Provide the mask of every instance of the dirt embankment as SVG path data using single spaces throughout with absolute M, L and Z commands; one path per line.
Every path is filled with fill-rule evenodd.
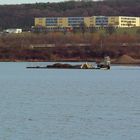
M 113 61 L 113 63 L 118 64 L 140 64 L 140 59 L 135 59 L 128 55 L 123 55 Z

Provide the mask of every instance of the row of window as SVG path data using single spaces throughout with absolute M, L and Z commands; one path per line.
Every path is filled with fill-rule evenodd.
M 57 24 L 58 23 L 47 23 L 47 26 L 65 26 L 61 23 Z M 88 25 L 91 26 L 97 26 L 95 25 L 100 26 L 107 26 L 109 24 L 105 23 L 96 23 L 96 25 L 92 24 Z M 69 23 L 68 26 L 74 26 L 72 27 L 76 26 L 79 26 L 81 24 L 79 23 Z M 126 24 L 121 24 L 121 26 L 129 26 L 129 23 L 124 23 Z M 136 26 L 135 23 L 130 23 L 131 26 Z
M 59 20 L 58 22 L 57 18 L 47 18 L 46 21 L 47 25 L 49 22 L 49 24 L 54 23 L 59 23 L 57 22 L 62 23 L 62 20 Z M 77 23 L 84 22 L 83 18 L 82 20 L 77 18 L 73 19 L 75 18 L 71 18 L 71 21 L 69 18 L 68 23 Z M 107 23 L 108 21 L 108 19 L 103 19 L 97 20 L 96 18 L 96 23 Z M 136 20 L 132 20 L 134 21 L 130 20 L 129 21 L 127 20 L 122 20 L 120 21 L 125 23 L 126 22 L 136 23 Z M 41 19 L 40 21 L 39 19 L 39 23 L 42 23 Z M 90 20 L 90 22 L 93 22 L 93 20 Z M 110 22 L 114 22 L 112 19 Z
M 58 25 L 63 26 L 65 26 L 61 23 L 46 23 L 47 26 L 60 26 Z M 81 22 L 80 23 L 74 22 L 76 23 L 68 23 L 68 26 L 80 26 Z M 91 22 L 90 26 L 94 26 L 93 22 L 92 24 Z M 100 23 L 99 25 L 101 25 Z M 105 23 L 104 25 L 106 25 Z
M 120 21 L 123 23 L 136 23 L 136 21 Z
M 80 26 L 80 24 L 68 24 L 68 26 L 77 27 L 75 26 Z
M 68 24 L 79 24 L 83 22 L 80 21 L 69 21 Z M 48 21 L 45 23 L 50 24 L 57 24 L 58 22 L 56 21 Z M 63 23 L 61 22 L 59 22 L 59 23 Z
M 46 18 L 46 20 L 57 20 L 59 18 L 55 17 L 49 17 L 51 18 Z
M 129 24 L 121 24 L 121 26 L 129 26 Z M 130 26 L 135 26 L 135 24 L 130 24 Z
M 96 19 L 96 21 L 108 21 L 108 19 Z
M 95 25 L 100 26 L 107 26 L 109 24 L 98 24 L 98 23 Z
M 52 22 L 54 21 L 48 21 L 45 23 L 49 24 L 53 24 L 53 23 L 57 24 L 57 21 Z
M 84 22 L 84 20 L 68 20 L 68 23 L 77 23 L 75 22 L 79 23 Z
M 84 17 L 68 17 L 68 20 L 84 20 Z
M 136 20 L 136 18 L 120 18 L 123 20 Z
M 96 21 L 96 23 L 108 23 L 108 21 Z
M 84 17 L 68 17 L 68 20 L 84 20 Z M 46 18 L 46 20 L 63 20 L 63 18 L 59 18 L 55 17 L 57 18 L 49 17 L 51 18 Z M 42 20 L 41 18 L 40 20 Z
M 96 17 L 96 20 L 99 20 L 102 19 L 100 20 L 104 19 L 105 19 L 105 20 L 109 18 L 107 17 Z
M 84 21 L 68 21 L 68 23 L 72 24 L 81 23 Z
M 54 24 L 56 23 L 52 24 L 54 23 L 50 24 L 47 24 L 47 26 L 58 26 L 58 24 Z

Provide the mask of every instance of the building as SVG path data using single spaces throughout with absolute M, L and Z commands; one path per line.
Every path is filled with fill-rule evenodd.
M 22 29 L 12 28 L 11 29 L 7 29 L 2 32 L 6 33 L 22 33 Z
M 140 18 L 138 17 L 133 17 L 119 16 L 115 16 L 111 17 L 108 17 L 108 22 L 109 20 L 108 25 L 111 25 L 117 27 L 124 27 L 122 28 L 129 27 L 139 27 L 140 25 Z
M 94 27 L 106 27 L 111 26 L 123 28 L 126 27 L 140 27 L 140 17 L 136 17 L 120 16 L 93 16 L 89 17 L 45 17 L 35 18 L 35 27 L 41 27 L 54 30 L 55 29 L 63 29 L 78 28 L 84 23 L 87 28 Z

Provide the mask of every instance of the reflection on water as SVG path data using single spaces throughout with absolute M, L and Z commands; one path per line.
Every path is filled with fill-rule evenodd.
M 134 67 L 114 66 L 109 70 L 61 70 L 53 69 L 55 70 L 47 69 L 26 69 L 26 63 L 0 63 L 0 140 L 39 140 L 37 139 L 45 140 L 89 140 L 93 139 L 98 140 L 139 140 L 140 136 L 140 90 L 139 86 L 140 80 L 140 67 Z

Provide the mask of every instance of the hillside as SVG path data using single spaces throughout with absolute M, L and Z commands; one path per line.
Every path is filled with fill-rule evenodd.
M 116 63 L 129 63 L 140 64 L 140 42 L 140 35 L 138 34 L 116 34 L 116 33 L 109 35 L 108 33 L 106 36 L 102 36 L 98 32 L 96 33 L 85 33 L 85 35 L 78 33 L 75 34 L 71 33 L 65 34 L 58 32 L 60 33 L 51 33 L 51 32 L 46 34 L 42 33 L 38 34 L 34 33 L 23 33 L 18 35 L 14 34 L 9 34 L 2 36 L 0 36 L 0 61 L 89 61 L 98 60 L 102 59 L 105 55 L 109 55 L 112 60 L 118 59 L 114 62 Z M 54 45 L 50 47 L 50 44 L 56 44 Z M 126 55 L 131 56 L 126 58 Z M 131 57 L 134 58 L 134 60 L 129 58 Z M 120 57 L 124 55 L 125 57 L 124 57 Z M 80 45 L 80 44 L 84 44 L 85 45 Z M 135 61 L 135 60 L 139 60 L 139 61 Z
M 99 2 L 90 1 L 84 2 L 86 1 L 71 1 L 55 3 L 38 3 L 32 4 L 12 5 L 0 5 L 0 29 L 9 28 L 19 27 L 24 28 L 29 28 L 34 25 L 34 17 L 56 16 L 84 16 L 103 15 L 109 15 L 107 16 L 115 15 L 134 16 L 140 16 L 140 11 L 139 13 L 140 5 L 140 0 L 106 0 L 102 1 L 97 1 Z

